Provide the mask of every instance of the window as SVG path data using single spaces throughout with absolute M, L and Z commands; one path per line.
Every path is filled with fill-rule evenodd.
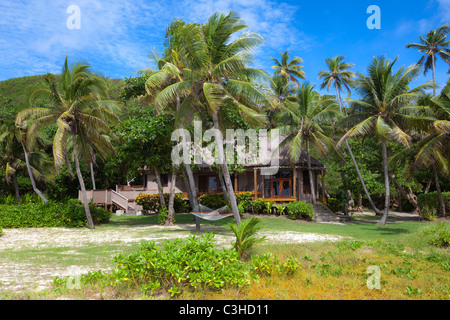
M 220 181 L 217 175 L 200 175 L 199 178 L 199 192 L 218 192 L 222 190 L 221 186 Z

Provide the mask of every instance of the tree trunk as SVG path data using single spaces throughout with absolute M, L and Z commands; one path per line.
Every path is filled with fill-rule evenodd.
M 170 191 L 168 207 L 168 216 L 166 220 L 164 225 L 169 226 L 173 225 L 173 222 L 175 213 L 174 206 L 175 190 L 176 176 L 176 172 L 172 172 L 171 174 L 170 185 Z
M 83 201 L 85 212 L 89 226 L 90 230 L 95 228 L 90 211 L 87 196 L 86 190 L 83 178 L 81 173 L 79 161 L 78 156 L 76 141 L 76 133 L 72 131 L 73 147 L 73 151 L 76 170 L 76 172 L 79 182 L 81 188 Z M 73 131 L 76 129 L 72 129 Z
M 218 174 L 218 175 L 221 187 L 223 192 L 223 196 L 226 202 L 229 202 L 229 199 L 226 186 L 224 180 L 222 172 L 219 169 Z
M 368 191 L 359 169 L 359 168 L 349 144 L 348 143 L 347 139 L 344 140 L 345 144 L 350 156 L 355 168 L 363 188 L 365 194 L 372 208 L 375 212 L 376 215 L 381 215 L 382 213 L 375 205 Z M 344 108 L 340 95 L 340 92 L 337 86 L 336 82 L 335 81 L 335 86 L 341 112 Z M 347 115 L 347 110 L 346 113 Z
M 384 170 L 385 190 L 385 206 L 384 211 L 382 217 L 378 223 L 377 224 L 381 225 L 385 225 L 388 217 L 389 208 L 390 204 L 390 188 L 389 183 L 388 162 L 388 158 L 387 151 L 386 142 L 387 141 L 383 140 L 381 142 L 382 148 L 383 166 Z
M 406 198 L 411 205 L 413 205 L 414 209 L 411 213 L 414 214 L 418 214 L 419 210 L 418 204 L 417 197 L 413 192 L 412 188 L 410 186 L 406 191 L 394 178 L 393 180 L 396 185 L 400 195 Z M 399 197 L 399 207 L 401 207 L 401 197 Z
M 431 186 L 432 180 L 432 179 L 431 177 L 428 181 L 425 189 L 424 192 L 426 195 L 429 191 Z
M 445 217 L 446 213 L 445 203 L 443 197 L 439 181 L 438 175 L 435 164 L 434 163 L 432 164 L 433 174 L 435 179 L 435 183 L 438 197 L 440 206 L 440 215 L 441 217 Z
M 19 205 L 21 204 L 20 199 L 20 194 L 18 182 L 16 173 L 15 172 L 11 175 L 13 176 L 13 181 L 15 194 L 18 206 Z
M 189 195 L 192 208 L 193 212 L 199 212 L 198 200 L 196 190 L 194 177 L 192 171 L 190 164 L 185 164 L 185 167 L 187 175 L 188 185 L 189 183 L 188 188 L 190 191 L 190 195 Z M 194 219 L 196 224 L 196 230 L 200 230 L 200 218 L 194 215 Z
M 230 203 L 233 214 L 237 224 L 239 224 L 241 220 L 234 191 L 229 172 L 228 167 L 224 153 L 223 144 L 217 143 L 218 150 L 219 154 L 219 159 L 222 159 L 222 163 L 221 165 L 226 187 L 228 192 L 228 196 L 230 200 Z M 213 115 L 214 128 L 220 131 L 220 129 L 218 118 L 217 111 Z
M 315 204 L 316 204 L 316 199 L 315 186 L 313 177 L 313 173 L 311 165 L 311 159 L 309 141 L 309 137 L 306 138 L 307 157 L 307 166 L 309 174 L 310 185 L 312 197 L 312 203 Z
M 159 196 L 160 200 L 160 203 L 161 207 L 165 207 L 166 206 L 164 198 L 163 188 L 161 180 L 161 177 L 159 172 L 155 167 L 154 170 L 157 183 Z
M 41 191 L 37 188 L 33 173 L 32 172 L 31 167 L 28 156 L 28 153 L 24 144 L 23 141 L 20 141 L 22 146 L 25 158 L 27 169 L 32 185 L 32 187 L 35 192 L 44 202 L 48 202 L 48 200 Z
M 94 173 L 93 163 L 92 160 L 90 163 L 90 167 L 91 177 L 93 190 L 96 190 L 96 187 Z
M 433 52 L 432 55 L 432 69 L 433 83 L 436 84 L 435 77 L 435 57 Z M 436 90 L 437 89 L 433 88 L 433 97 L 437 96 L 436 95 Z
M 375 205 L 368 191 L 362 176 L 355 158 L 349 144 L 347 140 L 345 138 L 345 141 L 344 141 L 350 156 L 363 188 L 365 194 L 372 208 L 375 212 L 376 215 L 382 215 L 382 211 L 379 210 Z

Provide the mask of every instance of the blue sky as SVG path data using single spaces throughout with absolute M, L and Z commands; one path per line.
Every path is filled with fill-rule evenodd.
M 279 57 L 280 53 L 288 49 L 292 56 L 300 56 L 304 61 L 304 69 L 308 81 L 318 84 L 317 75 L 320 70 L 325 68 L 324 59 L 338 55 L 344 55 L 347 61 L 355 64 L 354 70 L 364 73 L 370 60 L 375 56 L 384 55 L 391 60 L 398 56 L 398 66 L 414 64 L 421 56 L 416 50 L 404 48 L 407 42 L 417 42 L 422 35 L 444 23 L 450 24 L 450 0 L 432 0 L 386 1 L 378 0 L 332 1 L 326 0 L 316 1 L 224 0 L 141 1 L 137 0 L 105 1 L 101 0 L 18 1 L 0 0 L 0 80 L 36 74 L 59 73 L 66 54 L 71 62 L 83 60 L 87 62 L 100 74 L 114 78 L 134 77 L 136 71 L 153 66 L 147 55 L 154 48 L 161 50 L 164 38 L 164 32 L 171 20 L 178 18 L 188 22 L 205 22 L 211 14 L 217 11 L 226 13 L 230 10 L 236 10 L 252 31 L 260 33 L 265 39 L 265 44 L 254 51 L 254 65 L 271 73 L 272 61 L 270 57 Z M 381 29 L 367 29 L 366 22 L 370 15 L 366 11 L 369 5 L 378 5 L 381 11 Z M 81 28 L 70 30 L 65 24 L 70 15 L 66 11 L 71 4 L 80 7 Z M 446 84 L 448 66 L 438 60 L 436 77 L 439 84 Z M 431 72 L 417 80 L 417 84 L 431 78 Z

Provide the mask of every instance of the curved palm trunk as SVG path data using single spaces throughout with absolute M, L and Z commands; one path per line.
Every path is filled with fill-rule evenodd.
M 436 188 L 439 200 L 440 206 L 440 213 L 442 217 L 445 217 L 446 213 L 445 202 L 444 202 L 439 182 L 439 180 L 435 164 L 433 163 L 432 165 L 433 173 L 435 180 Z M 433 52 L 432 57 L 432 64 L 433 80 L 434 84 L 436 84 L 435 77 L 435 57 Z M 433 89 L 433 97 L 437 96 L 436 95 L 436 91 L 434 87 Z
M 165 207 L 166 206 L 164 196 L 163 190 L 160 173 L 159 172 L 155 167 L 154 169 L 155 175 L 157 183 L 159 196 L 160 200 L 160 203 L 161 207 Z
M 76 135 L 73 131 L 72 135 L 73 143 L 73 149 L 75 164 L 77 176 L 79 181 L 82 193 L 84 207 L 89 226 L 90 230 L 95 228 L 90 211 L 87 196 L 86 190 L 83 178 L 81 172 L 80 167 L 76 142 Z
M 382 148 L 383 166 L 384 170 L 385 190 L 385 206 L 383 214 L 381 219 L 377 224 L 381 225 L 385 225 L 387 220 L 389 210 L 390 200 L 390 190 L 389 183 L 388 162 L 388 158 L 387 151 L 386 142 L 387 141 L 383 140 L 381 142 Z
M 93 163 L 91 160 L 90 165 L 91 178 L 93 190 L 96 190 L 96 187 L 94 173 Z
M 190 190 L 190 194 L 189 195 L 192 208 L 193 212 L 199 212 L 198 200 L 196 190 L 194 177 L 192 171 L 190 164 L 186 163 L 185 165 L 185 169 L 187 174 L 188 188 Z M 199 230 L 200 228 L 200 218 L 196 216 L 194 216 L 195 221 L 196 225 L 196 229 Z
M 360 170 L 347 139 L 345 139 L 344 142 L 353 163 L 358 176 L 362 186 L 365 194 L 373 210 L 375 211 L 376 215 L 381 215 L 382 213 L 375 205 L 367 189 L 366 185 L 362 176 Z M 335 86 L 339 103 L 341 113 L 344 108 L 341 98 L 339 89 L 338 88 L 336 83 L 335 81 Z M 347 114 L 347 110 L 345 113 Z
M 346 146 L 353 163 L 363 188 L 365 194 L 373 210 L 375 211 L 376 215 L 381 215 L 382 211 L 377 208 L 374 203 L 367 189 L 366 185 L 364 181 L 358 165 L 350 147 L 347 140 L 345 140 L 345 144 Z
M 307 166 L 309 174 L 310 185 L 312 196 L 312 203 L 315 204 L 316 204 L 316 199 L 315 186 L 313 178 L 313 174 L 311 164 L 311 159 L 309 141 L 309 137 L 306 138 L 307 157 Z
M 217 143 L 219 155 L 219 158 L 222 159 L 222 164 L 221 164 L 223 175 L 228 193 L 229 198 L 232 211 L 237 224 L 239 224 L 241 220 L 234 191 L 229 172 L 228 167 L 224 153 L 223 144 Z M 213 113 L 213 120 L 215 129 L 220 130 L 217 112 Z
M 176 176 L 176 172 L 172 172 L 171 174 L 170 185 L 170 193 L 168 207 L 168 216 L 166 220 L 164 225 L 169 226 L 173 225 L 173 222 L 175 213 L 174 206 L 175 190 Z
M 41 191 L 37 188 L 33 173 L 32 174 L 31 166 L 29 162 L 28 153 L 22 140 L 21 143 L 24 152 L 25 160 L 27 168 L 28 173 L 32 184 L 32 187 L 35 192 L 44 202 L 48 202 L 48 200 Z
M 13 180 L 15 193 L 17 204 L 19 205 L 21 204 L 20 199 L 20 195 L 18 182 L 16 173 L 15 172 L 12 174 Z
M 440 207 L 440 215 L 441 217 L 445 217 L 446 213 L 445 203 L 443 197 L 441 189 L 437 172 L 435 164 L 433 163 L 432 165 L 433 173 L 435 180 L 436 188 L 438 196 Z

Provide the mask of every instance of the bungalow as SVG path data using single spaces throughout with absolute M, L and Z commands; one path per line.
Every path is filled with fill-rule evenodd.
M 307 167 L 307 156 L 306 152 L 302 152 L 299 160 L 294 163 L 291 162 L 286 150 L 280 151 L 280 156 L 277 173 L 273 175 L 262 175 L 261 170 L 271 166 L 258 163 L 248 164 L 244 165 L 245 173 L 231 174 L 235 193 L 242 192 L 252 192 L 254 198 L 263 198 L 267 200 L 272 200 L 276 202 L 283 202 L 299 200 L 303 200 L 312 203 L 311 184 Z M 222 192 L 222 184 L 219 176 L 216 171 L 213 171 L 210 166 L 203 164 L 194 173 L 194 178 L 198 196 L 205 193 L 217 193 Z M 324 189 L 318 187 L 323 185 L 324 176 L 326 169 L 322 163 L 313 157 L 311 157 L 311 165 L 313 172 L 313 181 L 316 192 L 315 198 L 318 200 L 324 199 Z M 145 169 L 144 174 L 146 175 L 144 188 L 154 194 L 158 192 L 156 180 L 154 172 Z M 175 186 L 175 192 L 187 194 L 187 190 L 186 181 L 178 179 Z M 170 189 L 170 183 L 168 180 L 168 176 L 163 174 L 161 178 L 164 192 L 168 193 Z M 322 195 L 318 194 L 320 189 L 322 190 Z M 321 182 L 317 181 L 320 174 Z
M 245 172 L 231 175 L 235 192 L 251 192 L 254 198 L 261 198 L 278 203 L 300 200 L 312 203 L 311 183 L 307 166 L 307 152 L 302 152 L 298 161 L 293 163 L 290 159 L 286 149 L 280 151 L 278 166 L 274 169 L 278 169 L 274 175 L 263 175 L 261 170 L 269 168 L 270 164 L 253 163 L 244 165 Z M 116 190 L 88 190 L 88 199 L 96 204 L 105 206 L 114 205 L 128 212 L 142 209 L 133 201 L 139 193 L 149 194 L 158 194 L 155 172 L 144 168 L 144 186 L 116 186 Z M 222 186 L 219 175 L 209 165 L 203 164 L 193 173 L 198 195 L 209 193 L 222 193 Z M 318 188 L 324 185 L 325 166 L 317 159 L 311 156 L 311 165 L 313 173 L 313 181 L 316 192 L 315 196 L 317 200 L 325 200 L 325 188 Z M 187 181 L 183 179 L 177 179 L 175 187 L 175 193 L 181 193 L 188 197 Z M 162 174 L 161 179 L 164 193 L 170 193 L 170 183 L 167 175 Z M 78 198 L 82 200 L 81 191 Z

